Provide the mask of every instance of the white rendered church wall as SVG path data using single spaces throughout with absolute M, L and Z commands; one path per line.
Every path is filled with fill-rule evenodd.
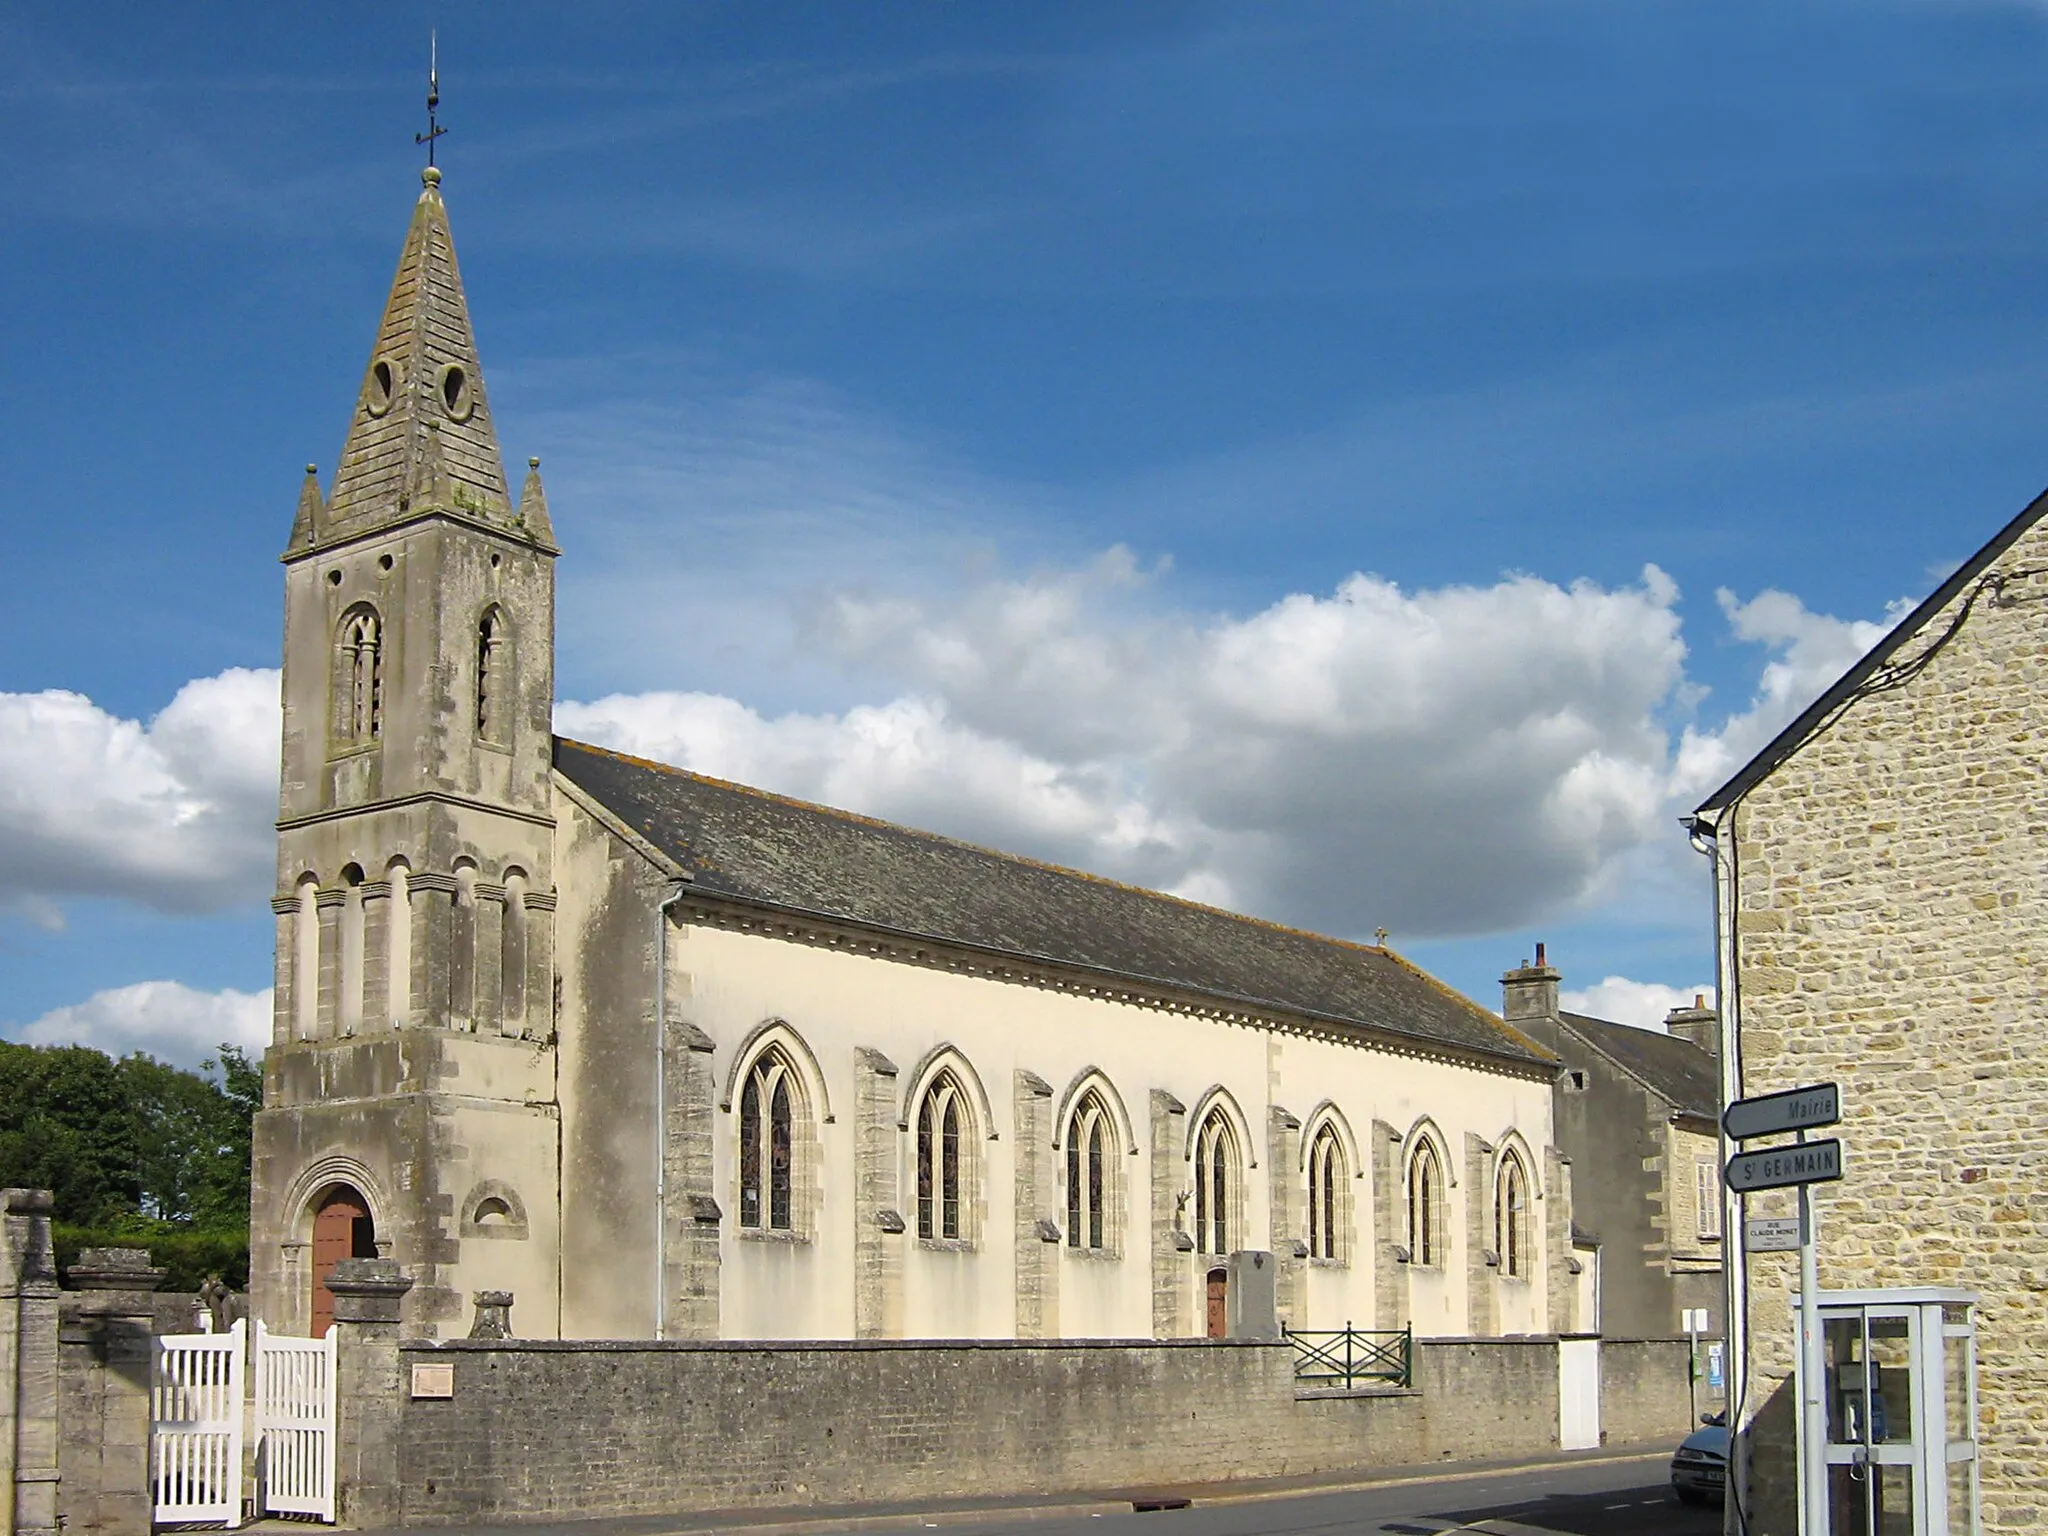
M 898 1209 L 910 1229 L 902 1236 L 901 1331 L 908 1337 L 1010 1336 L 1016 1319 L 1012 1072 L 1023 1067 L 1060 1092 L 1087 1067 L 1101 1069 L 1130 1113 L 1138 1154 L 1117 1156 L 1124 1233 L 1117 1258 L 1062 1253 L 1056 1318 L 1064 1337 L 1144 1337 L 1151 1331 L 1149 1090 L 1163 1087 L 1188 1108 L 1187 1138 L 1213 1088 L 1226 1090 L 1249 1128 L 1230 1246 L 1273 1247 L 1263 1129 L 1273 1101 L 1299 1115 L 1331 1099 L 1361 1142 L 1376 1119 L 1404 1130 L 1427 1114 L 1453 1147 L 1469 1132 L 1493 1143 L 1512 1126 L 1531 1146 L 1551 1143 L 1547 1083 L 999 981 L 723 929 L 694 926 L 678 952 L 691 975 L 691 1021 L 713 1038 L 718 1081 L 727 1083 L 746 1040 L 765 1020 L 780 1019 L 804 1039 L 823 1073 L 837 1123 L 819 1127 L 823 1214 L 809 1243 L 771 1242 L 737 1232 L 737 1132 L 732 1108 L 721 1110 L 714 1133 L 715 1188 L 728 1217 L 722 1232 L 721 1331 L 728 1337 L 846 1337 L 852 1330 L 855 1049 L 879 1050 L 898 1067 Z M 985 1092 L 991 1115 L 978 1143 L 974 1234 L 960 1243 L 924 1242 L 916 1235 L 913 1079 L 932 1051 L 955 1046 Z M 1351 1181 L 1349 1263 L 1312 1267 L 1306 1326 L 1372 1325 L 1375 1317 L 1371 1177 Z M 1467 1329 L 1465 1172 L 1447 1157 L 1447 1263 L 1407 1276 L 1414 1325 L 1421 1334 L 1459 1334 Z M 1202 1257 L 1188 1258 L 1189 1317 L 1199 1328 Z M 1039 1192 L 1044 1214 L 1065 1227 L 1065 1193 L 1057 1187 Z M 1527 1286 L 1527 1318 L 1544 1315 L 1542 1266 Z M 1498 1327 L 1518 1321 L 1510 1309 L 1498 1308 Z

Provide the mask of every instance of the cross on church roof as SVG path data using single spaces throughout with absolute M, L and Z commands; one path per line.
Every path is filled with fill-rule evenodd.
M 426 100 L 429 122 L 428 130 L 424 133 L 415 133 L 415 143 L 426 146 L 428 157 L 428 168 L 435 167 L 435 141 L 449 131 L 437 124 L 438 91 L 437 34 L 430 31 L 430 66 L 429 89 Z

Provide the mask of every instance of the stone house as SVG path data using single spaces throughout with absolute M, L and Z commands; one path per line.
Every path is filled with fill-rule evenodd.
M 1817 1191 L 1821 1290 L 1938 1285 L 1977 1291 L 1978 1453 L 1985 1531 L 2039 1531 L 2045 1515 L 2039 1426 L 2048 1329 L 2048 945 L 2044 944 L 2043 771 L 2048 738 L 2048 495 L 2005 526 L 1769 745 L 1698 808 L 1693 836 L 1715 861 L 1724 1091 L 1738 1097 L 1830 1080 L 1841 1085 L 1845 1178 Z M 1758 1531 L 1794 1529 L 1793 1298 L 1797 1255 L 1743 1252 L 1740 1209 L 1729 1209 L 1731 1359 L 1751 1361 L 1751 1379 L 1735 1383 L 1741 1405 L 1738 1465 Z M 1789 1190 L 1750 1197 L 1750 1216 L 1791 1215 Z
M 1274 1275 L 1271 1315 L 1299 1327 L 1374 1326 L 1453 1336 L 1570 1330 L 1571 1171 L 1555 1147 L 1551 1050 L 1381 947 L 1341 942 L 555 738 L 552 733 L 554 528 L 535 460 L 516 499 L 505 477 L 437 173 L 429 168 L 331 485 L 308 471 L 286 552 L 283 758 L 276 894 L 276 1014 L 255 1147 L 251 1286 L 256 1316 L 288 1333 L 323 1329 L 332 1313 L 326 1277 L 342 1259 L 395 1259 L 413 1279 L 403 1325 L 415 1337 L 460 1331 L 472 1291 L 511 1290 L 520 1335 L 606 1339 L 1186 1337 L 1261 1326 L 1239 1285 L 1245 1265 Z
M 1562 1063 L 1554 1088 L 1553 1116 L 1559 1146 L 1573 1166 L 1575 1268 L 1580 1328 L 1626 1338 L 1665 1336 L 1679 1331 L 1685 1309 L 1708 1311 L 1711 1333 L 1718 1337 L 1723 1310 L 1717 1014 L 1700 1000 L 1667 1016 L 1663 1033 L 1563 1010 L 1559 1002 L 1560 972 L 1548 964 L 1544 945 L 1537 944 L 1534 962 L 1505 973 L 1503 1018 L 1556 1053 Z

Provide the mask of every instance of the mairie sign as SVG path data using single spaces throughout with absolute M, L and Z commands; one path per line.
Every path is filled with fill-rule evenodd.
M 1781 1133 L 1815 1129 L 1837 1123 L 1841 1119 L 1839 1086 L 1829 1082 L 1740 1100 L 1729 1105 L 1722 1116 L 1724 1130 L 1731 1139 L 1740 1140 Z
M 1726 1187 L 1732 1191 L 1747 1192 L 1842 1179 L 1842 1146 L 1839 1140 L 1829 1139 L 1739 1154 L 1729 1161 L 1725 1171 Z

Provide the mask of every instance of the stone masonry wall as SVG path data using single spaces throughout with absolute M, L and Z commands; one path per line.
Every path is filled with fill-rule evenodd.
M 401 1387 L 417 1364 L 453 1365 L 454 1396 L 399 1404 L 396 1520 L 411 1524 L 453 1524 L 519 1518 L 616 1515 L 738 1506 L 932 1499 L 1011 1493 L 1127 1489 L 1543 1451 L 1556 1447 L 1558 1366 L 1552 1341 L 1418 1341 L 1415 1391 L 1296 1394 L 1290 1346 L 1240 1341 L 685 1343 L 419 1341 L 399 1349 Z M 1683 1342 L 1653 1341 L 1623 1365 L 1631 1417 L 1617 1426 L 1618 1438 L 1674 1441 L 1687 1420 Z
M 2044 756 L 2048 747 L 2048 578 L 2048 531 L 2035 526 L 1992 565 L 2012 577 L 2001 593 L 1985 590 L 1945 648 L 1904 687 L 1864 697 L 1747 793 L 1736 812 L 1741 1050 L 1745 1094 L 1834 1079 L 1842 1084 L 1846 1179 L 1819 1191 L 1822 1289 L 1939 1283 L 1979 1290 L 1980 1458 L 1985 1532 L 2039 1532 L 2048 1522 L 2048 1464 L 2042 1460 L 2041 1394 L 2048 1358 L 2048 945 L 2044 940 Z M 1793 1526 L 1790 1296 L 1796 1285 L 1796 1255 L 1752 1255 L 1752 1500 L 1761 1532 Z M 1906 643 L 1896 660 L 1914 659 L 1949 628 L 1962 598 Z M 1750 1215 L 1790 1215 L 1789 1194 L 1753 1197 Z

